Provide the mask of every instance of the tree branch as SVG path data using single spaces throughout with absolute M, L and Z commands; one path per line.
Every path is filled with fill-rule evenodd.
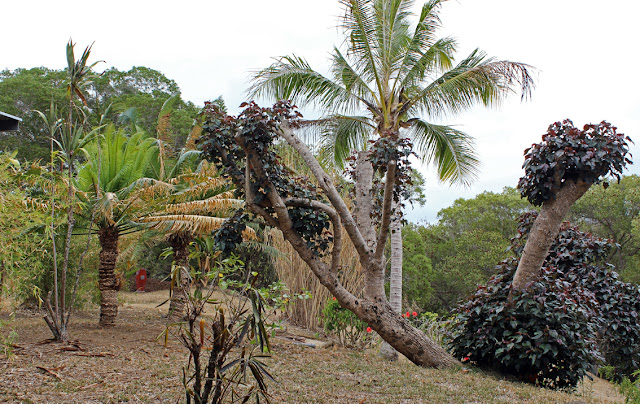
M 356 250 L 361 257 L 369 257 L 369 249 L 357 225 L 348 208 L 339 194 L 328 175 L 322 168 L 309 149 L 293 132 L 286 122 L 282 122 L 280 126 L 280 134 L 300 155 L 312 172 L 331 203 L 339 214 L 344 227 L 353 243 Z
M 288 198 L 284 201 L 287 206 L 307 206 L 315 209 L 324 211 L 329 217 L 332 222 L 334 235 L 333 246 L 331 254 L 332 256 L 331 269 L 333 273 L 337 273 L 339 268 L 342 248 L 342 235 L 340 218 L 335 210 L 325 204 L 318 201 L 309 200 L 302 198 Z

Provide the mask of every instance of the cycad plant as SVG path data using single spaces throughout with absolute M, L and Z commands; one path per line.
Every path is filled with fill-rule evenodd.
M 244 201 L 235 198 L 233 189 L 229 181 L 219 176 L 213 166 L 203 162 L 195 172 L 187 172 L 170 179 L 165 184 L 169 185 L 168 192 L 161 198 L 156 197 L 157 193 L 152 188 L 147 189 L 150 199 L 156 199 L 155 205 L 159 207 L 148 215 L 139 218 L 137 222 L 149 225 L 154 229 L 169 234 L 168 239 L 174 253 L 174 269 L 172 273 L 172 296 L 170 302 L 169 315 L 170 319 L 179 320 L 184 316 L 187 301 L 186 297 L 190 289 L 189 258 L 189 246 L 196 236 L 210 234 L 222 226 L 225 220 L 243 205 Z
M 146 176 L 149 171 L 151 162 L 157 157 L 157 148 L 155 139 L 146 136 L 144 132 L 138 131 L 129 137 L 121 130 L 116 130 L 112 125 L 105 129 L 104 137 L 87 148 L 89 158 L 78 174 L 78 186 L 87 196 L 85 202 L 88 212 L 95 212 L 98 237 L 101 247 L 99 268 L 100 312 L 100 325 L 105 326 L 114 326 L 117 315 L 117 291 L 120 287 L 115 275 L 115 267 L 118 254 L 118 241 L 120 236 L 139 229 L 135 219 L 149 211 L 140 196 L 141 189 L 157 182 L 157 181 Z

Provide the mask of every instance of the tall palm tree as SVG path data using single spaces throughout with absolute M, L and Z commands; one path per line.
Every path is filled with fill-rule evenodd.
M 315 106 L 325 112 L 326 116 L 317 122 L 322 134 L 322 151 L 339 165 L 356 150 L 366 150 L 369 138 L 410 136 L 414 143 L 415 151 L 428 163 L 433 163 L 441 181 L 466 184 L 474 178 L 478 162 L 469 135 L 450 126 L 432 123 L 424 119 L 435 120 L 462 112 L 477 104 L 488 106 L 497 105 L 508 94 L 519 88 L 524 99 L 529 95 L 533 85 L 529 66 L 522 63 L 495 60 L 477 49 L 455 65 L 454 60 L 457 44 L 454 38 L 437 38 L 436 33 L 441 23 L 438 13 L 444 0 L 431 0 L 423 5 L 416 25 L 411 24 L 413 0 L 339 0 L 345 9 L 342 26 L 345 31 L 344 51 L 335 46 L 331 58 L 331 76 L 327 77 L 312 69 L 307 61 L 296 55 L 282 57 L 269 67 L 256 73 L 250 95 L 292 100 L 300 106 Z M 402 273 L 400 212 L 394 216 L 391 238 L 392 250 L 391 289 L 390 304 L 400 312 Z M 366 152 L 360 157 L 366 161 Z
M 138 131 L 128 138 L 123 131 L 110 126 L 106 130 L 103 137 L 88 147 L 88 160 L 77 175 L 78 186 L 87 196 L 86 204 L 89 212 L 95 211 L 95 219 L 98 230 L 98 236 L 101 247 L 99 268 L 100 312 L 100 326 L 114 326 L 118 309 L 117 298 L 118 282 L 115 275 L 115 267 L 118 254 L 118 241 L 120 236 L 139 229 L 139 225 L 133 221 L 148 209 L 140 195 L 142 189 L 158 182 L 146 176 L 152 161 L 157 155 L 157 146 L 154 138 L 146 137 L 144 132 Z

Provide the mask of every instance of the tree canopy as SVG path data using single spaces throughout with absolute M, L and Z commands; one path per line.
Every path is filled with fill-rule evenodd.
M 18 132 L 0 132 L 0 150 L 17 150 L 19 160 L 49 160 L 49 139 L 44 126 L 33 110 L 47 111 L 52 104 L 59 106 L 59 112 L 65 117 L 68 113 L 68 105 L 66 93 L 66 70 L 56 70 L 39 67 L 40 68 L 8 70 L 0 72 L 0 110 L 24 119 Z M 135 67 L 125 72 L 110 68 L 94 78 L 85 90 L 87 122 L 96 126 L 104 113 L 109 121 L 117 123 L 119 115 L 131 108 L 135 108 L 137 123 L 148 133 L 153 134 L 157 132 L 157 116 L 163 105 L 172 95 L 181 93 L 178 85 L 158 71 L 144 67 Z M 194 104 L 178 98 L 169 122 L 171 138 L 170 146 L 176 149 L 183 147 L 199 110 Z M 111 109 L 106 108 L 112 103 Z

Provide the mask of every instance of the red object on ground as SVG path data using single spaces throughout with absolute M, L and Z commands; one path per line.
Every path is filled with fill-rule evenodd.
M 136 291 L 139 292 L 144 292 L 147 281 L 147 271 L 144 269 L 139 269 L 136 273 L 135 281 L 136 283 Z

